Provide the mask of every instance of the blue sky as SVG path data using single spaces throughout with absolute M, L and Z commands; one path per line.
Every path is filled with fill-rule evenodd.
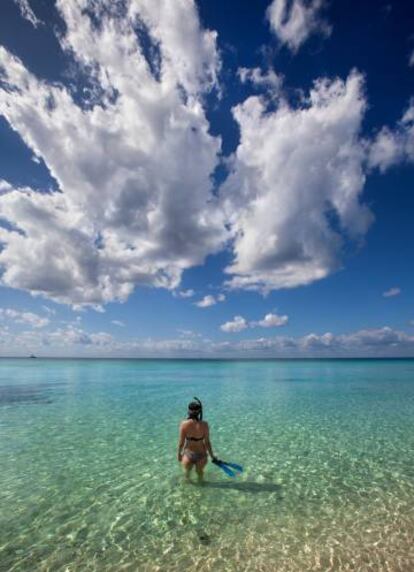
M 34 354 L 48 356 L 277 357 L 414 356 L 413 192 L 414 170 L 414 7 L 403 1 L 346 2 L 317 0 L 220 1 L 122 0 L 95 3 L 90 0 L 3 0 L 0 10 L 0 356 Z

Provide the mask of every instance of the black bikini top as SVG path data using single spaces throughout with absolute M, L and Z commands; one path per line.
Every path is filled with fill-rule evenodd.
M 190 441 L 199 441 L 204 440 L 204 437 L 197 438 L 193 437 L 186 436 L 186 439 Z

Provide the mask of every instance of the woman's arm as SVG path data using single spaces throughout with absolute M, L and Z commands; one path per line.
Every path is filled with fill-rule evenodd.
M 182 459 L 182 450 L 184 446 L 185 440 L 185 428 L 184 423 L 181 423 L 179 431 L 179 438 L 178 445 L 177 458 L 180 463 Z
M 212 446 L 210 441 L 209 428 L 207 421 L 206 423 L 206 427 L 205 444 L 208 452 L 211 458 L 214 459 L 215 457 L 212 450 Z

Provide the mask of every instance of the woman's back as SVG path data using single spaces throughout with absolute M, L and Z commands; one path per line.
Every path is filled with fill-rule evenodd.
M 205 445 L 204 440 L 208 434 L 208 425 L 205 421 L 201 421 L 193 419 L 190 419 L 183 421 L 181 425 L 183 433 L 186 440 L 186 447 L 191 450 L 197 451 L 205 449 Z

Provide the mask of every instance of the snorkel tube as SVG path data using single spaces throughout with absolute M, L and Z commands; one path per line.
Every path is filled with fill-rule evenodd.
M 201 401 L 196 397 L 192 398 L 199 404 L 199 408 L 200 412 L 199 420 L 202 421 L 203 417 L 203 409 Z

